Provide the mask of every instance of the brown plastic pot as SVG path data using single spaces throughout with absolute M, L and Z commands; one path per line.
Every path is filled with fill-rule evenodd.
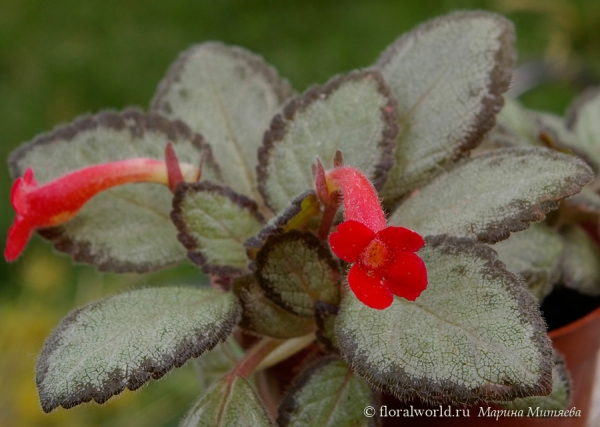
M 437 427 L 484 427 L 488 426 L 503 427 L 588 427 L 588 421 L 594 384 L 597 359 L 600 347 L 600 307 L 574 322 L 550 332 L 549 335 L 553 342 L 554 346 L 563 356 L 572 381 L 571 400 L 569 408 L 574 407 L 581 412 L 581 417 L 565 418 L 543 418 L 521 417 L 492 418 L 478 417 L 480 410 L 478 406 L 469 408 L 470 417 L 446 418 L 425 418 L 421 417 L 409 418 L 382 418 L 382 425 L 387 426 Z M 428 407 L 418 404 L 406 405 L 384 399 L 383 403 L 391 408 Z M 449 406 L 443 405 L 444 409 Z

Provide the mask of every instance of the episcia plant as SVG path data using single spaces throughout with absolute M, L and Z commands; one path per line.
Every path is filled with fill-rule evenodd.
M 598 222 L 600 202 L 594 172 L 600 163 L 599 95 L 584 95 L 566 119 L 527 111 L 513 100 L 502 110 L 515 59 L 513 25 L 503 17 L 485 12 L 459 12 L 427 22 L 395 41 L 372 66 L 336 77 L 299 95 L 261 58 L 240 48 L 211 42 L 193 46 L 180 55 L 158 87 L 147 113 L 134 108 L 81 117 L 17 148 L 7 161 L 15 181 L 10 198 L 16 213 L 4 254 L 10 262 L 19 256 L 34 230 L 77 261 L 92 264 L 102 271 L 145 273 L 192 260 L 210 279 L 211 286 L 170 286 L 130 290 L 70 312 L 46 341 L 38 361 L 36 379 L 43 411 L 94 401 L 102 403 L 127 388 L 133 390 L 194 358 L 204 389 L 180 425 L 372 425 L 380 420 L 363 416 L 363 407 L 375 405 L 383 392 L 404 400 L 471 405 L 482 401 L 519 409 L 532 405 L 564 408 L 568 403 L 569 380 L 560 356 L 552 348 L 538 305 L 556 284 L 570 286 L 591 294 L 599 294 L 598 248 L 580 226 Z M 279 377 L 282 365 L 295 376 Z

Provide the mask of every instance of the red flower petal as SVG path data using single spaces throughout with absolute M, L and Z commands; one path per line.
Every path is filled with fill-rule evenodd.
M 394 251 L 411 252 L 416 252 L 424 246 L 424 240 L 420 235 L 414 231 L 403 227 L 388 226 L 377 233 L 377 239 L 386 245 L 390 249 Z
M 9 230 L 4 255 L 6 260 L 10 262 L 15 260 L 18 257 L 25 247 L 31 235 L 33 230 L 30 223 L 21 218 L 17 217 Z
M 348 274 L 348 282 L 351 289 L 361 302 L 369 307 L 376 309 L 384 309 L 390 306 L 393 301 L 393 296 L 388 287 L 383 284 L 380 278 L 368 275 L 358 264 L 354 264 L 351 268 Z
M 425 265 L 421 258 L 413 252 L 400 252 L 388 268 L 385 283 L 393 294 L 404 298 L 408 300 L 413 301 L 427 288 L 427 273 Z
M 329 239 L 332 251 L 341 259 L 347 262 L 355 262 L 363 251 L 375 236 L 374 232 L 362 223 L 352 220 L 348 220 L 338 225 L 336 231 L 330 234 Z

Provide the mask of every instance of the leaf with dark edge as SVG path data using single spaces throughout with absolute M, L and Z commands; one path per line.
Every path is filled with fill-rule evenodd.
M 471 404 L 481 400 L 487 401 L 510 400 L 531 395 L 545 395 L 551 392 L 552 347 L 536 303 L 531 295 L 526 291 L 523 279 L 507 270 L 490 247 L 465 239 L 440 236 L 426 239 L 426 244 L 419 254 L 427 266 L 429 285 L 414 303 L 397 296 L 391 306 L 384 310 L 374 310 L 363 304 L 350 292 L 344 296 L 336 322 L 336 331 L 341 354 L 353 369 L 375 387 L 395 395 L 402 400 L 410 400 L 417 397 L 426 402 L 452 402 L 456 404 Z
M 53 241 L 56 249 L 71 255 L 75 261 L 96 265 L 99 269 L 120 272 L 148 272 L 185 261 L 185 250 L 177 240 L 175 228 L 169 218 L 172 196 L 168 187 L 156 184 L 143 183 L 120 186 L 101 193 L 88 202 L 74 219 L 60 226 L 40 230 L 41 235 Z M 29 166 L 34 170 L 36 180 L 40 185 L 73 171 L 92 165 L 138 157 L 144 157 L 164 160 L 166 143 L 172 141 L 180 161 L 198 165 L 204 152 L 207 156 L 204 166 L 203 178 L 214 179 L 219 175 L 208 146 L 200 135 L 194 133 L 182 122 L 169 120 L 158 114 L 146 114 L 138 110 L 129 109 L 122 112 L 107 111 L 93 116 L 82 116 L 69 125 L 62 126 L 47 134 L 43 134 L 12 152 L 8 161 L 13 178 L 20 177 Z
M 259 189 L 269 207 L 277 212 L 285 208 L 293 197 L 315 186 L 311 168 L 317 156 L 324 165 L 332 167 L 336 151 L 340 150 L 344 157 L 344 162 L 361 170 L 368 176 L 377 188 L 381 188 L 393 163 L 394 139 L 397 133 L 396 114 L 396 104 L 378 70 L 352 72 L 347 75 L 334 77 L 324 86 L 316 86 L 289 102 L 282 113 L 275 117 L 264 137 L 264 144 L 259 151 L 259 164 L 257 168 Z
M 562 259 L 562 265 L 563 282 L 565 286 L 586 295 L 596 296 L 600 295 L 600 249 L 596 243 L 592 240 L 584 230 L 576 226 L 569 226 L 562 231 L 565 247 Z
M 211 289 L 165 287 L 135 290 L 105 299 L 71 312 L 60 324 L 46 341 L 36 367 L 36 381 L 43 410 L 47 413 L 60 406 L 67 408 L 92 400 L 102 403 L 126 389 L 135 390 L 151 379 L 158 379 L 174 367 L 181 367 L 189 358 L 197 357 L 226 339 L 239 319 L 240 308 L 233 294 Z
M 151 103 L 151 109 L 185 121 L 196 131 L 202 133 L 212 144 L 216 160 L 221 165 L 224 182 L 237 192 L 259 201 L 255 171 L 257 163 L 257 150 L 261 146 L 263 135 L 274 115 L 280 111 L 282 104 L 294 94 L 287 81 L 281 78 L 273 67 L 266 63 L 263 58 L 239 47 L 227 46 L 215 41 L 193 46 L 182 53 L 163 78 Z
M 553 357 L 554 366 L 552 370 L 553 386 L 552 393 L 546 396 L 533 396 L 524 398 L 520 398 L 510 402 L 506 402 L 501 404 L 505 408 L 511 410 L 523 410 L 525 414 L 530 414 L 529 408 L 531 408 L 531 413 L 534 414 L 539 410 L 564 410 L 568 408 L 570 402 L 571 390 L 569 374 L 565 366 L 563 358 L 555 351 Z
M 350 426 L 373 426 L 377 425 L 376 419 L 366 417 L 363 411 L 366 406 L 376 406 L 376 399 L 369 387 L 363 379 L 354 375 L 350 368 L 341 360 L 334 358 L 326 358 L 303 372 L 294 382 L 280 405 L 277 423 L 279 427 L 303 427 L 314 426 L 327 427 Z
M 508 270 L 524 277 L 527 283 L 529 291 L 539 302 L 545 297 L 561 279 L 561 259 L 564 247 L 563 240 L 555 230 L 543 223 L 534 223 L 528 229 L 511 235 L 509 239 L 497 243 L 492 247 L 498 254 L 501 261 L 505 263 Z
M 515 55 L 513 44 L 515 37 L 512 23 L 503 17 L 492 13 L 478 11 L 474 12 L 457 12 L 425 23 L 401 37 L 382 54 L 376 65 L 381 71 L 398 103 L 398 121 L 400 126 L 395 153 L 396 162 L 381 193 L 386 205 L 390 206 L 413 190 L 422 186 L 446 170 L 480 143 L 487 132 L 494 127 L 496 114 L 503 105 L 502 95 L 509 87 Z
M 474 238 L 487 243 L 494 243 L 507 238 L 513 232 L 526 229 L 530 222 L 542 221 L 549 211 L 557 208 L 559 201 L 580 191 L 593 177 L 591 169 L 579 158 L 539 147 L 499 149 L 485 153 L 461 164 L 453 170 L 440 176 L 404 203 L 392 214 L 389 223 L 413 229 L 423 235 L 436 235 L 447 234 L 452 236 Z
M 324 347 L 326 351 L 338 354 L 337 338 L 335 334 L 335 322 L 339 309 L 339 305 L 333 305 L 320 301 L 315 304 L 315 311 L 317 327 L 316 336 L 318 340 Z
M 233 335 L 232 335 L 224 342 L 219 344 L 210 351 L 206 352 L 197 359 L 191 360 L 198 378 L 198 382 L 201 390 L 206 390 L 214 383 L 219 380 L 234 368 L 244 355 L 244 351 L 236 341 Z
M 216 383 L 199 398 L 180 423 L 179 427 L 263 427 L 272 426 L 265 409 L 255 391 L 247 380 L 238 376 L 232 378 L 225 377 Z
M 276 235 L 271 235 L 258 253 L 255 262 L 255 275 L 260 286 L 265 292 L 267 297 L 283 308 L 295 314 L 303 316 L 313 316 L 315 312 L 315 302 L 320 301 L 335 305 L 339 303 L 340 280 L 339 265 L 333 258 L 330 251 L 324 247 L 320 240 L 311 233 L 293 230 L 287 233 Z
M 242 316 L 239 326 L 246 331 L 251 333 L 270 337 L 278 339 L 287 339 L 306 335 L 316 329 L 314 316 L 299 316 L 294 314 L 275 303 L 265 295 L 265 291 L 257 284 L 255 279 L 252 275 L 248 275 L 235 280 L 233 284 L 233 290 L 239 298 L 242 308 Z
M 260 231 L 264 223 L 264 219 L 258 211 L 258 207 L 255 202 L 242 195 L 236 193 L 227 187 L 205 181 L 193 184 L 183 183 L 178 185 L 173 202 L 173 209 L 171 217 L 179 232 L 178 238 L 188 250 L 188 256 L 192 261 L 201 266 L 205 273 L 227 275 L 235 275 L 247 270 L 248 261 L 244 244 L 247 239 Z
M 281 234 L 293 230 L 305 231 L 313 218 L 320 213 L 320 204 L 313 190 L 310 190 L 295 197 L 286 208 L 270 220 L 266 227 L 261 230 L 258 235 L 247 240 L 245 244 L 249 258 L 254 259 L 258 251 L 262 247 L 269 236 L 275 234 Z
M 567 114 L 567 128 L 575 134 L 576 138 L 572 139 L 572 149 L 587 160 L 594 166 L 596 170 L 600 170 L 600 119 L 600 88 L 593 88 L 586 91 L 574 101 Z

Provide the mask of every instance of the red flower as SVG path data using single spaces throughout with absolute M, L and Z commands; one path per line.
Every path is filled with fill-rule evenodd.
M 329 236 L 331 248 L 338 257 L 347 262 L 354 263 L 348 272 L 348 282 L 351 289 L 360 301 L 371 308 L 382 309 L 387 308 L 393 301 L 393 294 L 411 301 L 415 300 L 427 286 L 427 274 L 425 265 L 419 256 L 414 253 L 424 245 L 424 241 L 418 233 L 402 227 L 387 226 L 376 233 L 365 225 L 355 220 L 347 220 L 337 226 L 337 230 Z
M 336 191 L 342 192 L 346 221 L 338 225 L 336 231 L 330 234 L 329 239 L 332 251 L 341 259 L 353 264 L 348 273 L 348 282 L 351 289 L 360 301 L 371 308 L 384 309 L 391 305 L 394 295 L 413 301 L 427 288 L 427 271 L 424 263 L 416 253 L 424 245 L 424 241 L 418 233 L 402 227 L 388 226 L 376 192 L 369 180 L 359 171 L 351 167 L 337 167 L 321 176 L 317 166 L 317 188 L 321 200 L 329 200 L 328 195 Z
M 16 213 L 16 217 L 10 229 L 4 254 L 7 261 L 14 261 L 24 249 L 34 229 L 59 225 L 68 221 L 94 196 L 100 192 L 122 184 L 138 182 L 154 182 L 167 185 L 172 189 L 184 177 L 191 181 L 199 179 L 200 173 L 199 169 L 187 164 L 178 164 L 172 146 L 168 143 L 166 151 L 166 162 L 154 159 L 138 158 L 91 166 L 69 173 L 41 186 L 35 181 L 33 170 L 28 167 L 23 176 L 14 182 L 10 196 L 12 205 Z

